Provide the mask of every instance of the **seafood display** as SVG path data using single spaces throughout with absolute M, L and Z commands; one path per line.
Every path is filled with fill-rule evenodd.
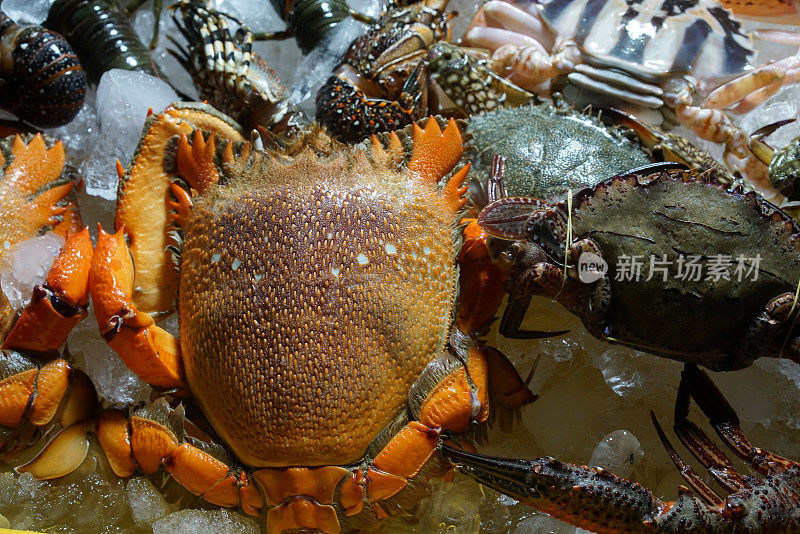
M 798 131 L 797 29 L 788 25 L 761 29 L 749 6 L 704 0 L 679 3 L 558 0 L 539 2 L 391 1 L 379 8 L 366 2 L 183 0 L 173 3 L 59 1 L 52 5 L 5 3 L 2 22 L 0 106 L 17 116 L 1 123 L 0 166 L 0 528 L 68 532 L 558 532 L 800 532 L 799 442 L 800 372 L 800 229 L 797 225 Z M 731 458 L 710 438 L 709 429 L 742 461 Z M 681 448 L 661 426 L 670 417 Z M 755 55 L 764 38 L 773 41 L 768 55 Z
M 629 5 L 615 2 L 555 1 L 540 3 L 510 3 L 499 0 L 486 3 L 476 16 L 465 40 L 469 45 L 492 49 L 493 68 L 524 88 L 540 93 L 558 89 L 571 101 L 584 105 L 597 103 L 621 108 L 657 126 L 681 124 L 701 138 L 727 145 L 729 165 L 740 170 L 768 196 L 774 195 L 763 166 L 747 149 L 747 138 L 722 110 L 735 104 L 738 111 L 750 110 L 786 84 L 796 82 L 798 60 L 795 56 L 753 69 L 754 53 L 749 37 L 742 32 L 740 21 L 716 2 L 692 2 L 679 8 L 669 3 L 643 1 Z

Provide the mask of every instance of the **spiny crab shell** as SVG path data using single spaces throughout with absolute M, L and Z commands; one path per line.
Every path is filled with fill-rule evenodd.
M 372 440 L 406 402 L 408 390 L 431 358 L 445 349 L 456 288 L 454 216 L 445 199 L 433 195 L 409 173 L 370 161 L 364 152 L 341 151 L 324 160 L 306 150 L 289 165 L 258 152 L 234 172 L 226 173 L 226 183 L 198 201 L 183 228 L 185 237 L 180 272 L 180 301 L 181 347 L 188 383 L 213 425 L 242 461 L 251 466 L 321 465 L 346 464 L 359 460 Z

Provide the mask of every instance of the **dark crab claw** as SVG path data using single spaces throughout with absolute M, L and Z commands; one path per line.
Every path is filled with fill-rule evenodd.
M 478 216 L 477 223 L 491 236 L 507 240 L 527 239 L 527 229 L 528 218 L 533 214 L 548 206 L 547 203 L 531 197 L 506 197 L 493 202 L 486 206 Z
M 662 503 L 647 489 L 633 482 L 628 481 L 602 469 L 560 462 L 549 456 L 532 460 L 510 459 L 486 456 L 457 449 L 445 445 L 442 449 L 443 454 L 461 471 L 482 484 L 576 526 L 594 531 L 611 531 L 610 526 L 614 527 L 616 532 L 644 531 Z
M 617 176 L 646 176 L 657 173 L 662 171 L 675 169 L 678 170 L 690 170 L 689 166 L 680 162 L 659 162 L 645 165 L 619 173 Z
M 761 162 L 767 165 L 771 163 L 774 153 L 774 149 L 763 140 L 783 126 L 795 121 L 797 119 L 791 118 L 775 122 L 764 126 L 753 132 L 750 136 L 748 146 L 751 151 Z

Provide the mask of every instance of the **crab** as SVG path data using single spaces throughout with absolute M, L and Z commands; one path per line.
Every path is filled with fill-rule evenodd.
M 749 110 L 784 85 L 796 81 L 796 57 L 753 69 L 753 51 L 748 37 L 740 31 L 740 24 L 720 5 L 710 0 L 698 0 L 679 7 L 656 2 L 631 4 L 608 2 L 590 4 L 582 0 L 533 3 L 522 1 L 515 3 L 496 0 L 485 3 L 474 19 L 465 39 L 465 44 L 491 49 L 493 68 L 523 88 L 542 94 L 557 88 L 575 103 L 608 105 L 636 115 L 647 123 L 668 128 L 679 123 L 700 137 L 726 146 L 726 161 L 731 168 L 741 170 L 756 188 L 771 199 L 777 194 L 768 183 L 764 166 L 747 150 L 747 137 L 722 110 L 739 101 L 738 112 Z M 698 95 L 708 95 L 700 106 L 696 101 Z
M 489 67 L 489 57 L 485 51 L 456 45 L 446 41 L 439 41 L 430 46 L 423 64 L 428 77 L 429 91 L 429 108 L 448 115 L 465 118 L 502 108 L 523 106 L 534 100 L 535 96 L 495 73 Z
M 385 517 L 408 513 L 427 490 L 429 479 L 452 470 L 439 451 L 444 439 L 466 447 L 491 413 L 512 415 L 534 398 L 511 364 L 497 351 L 450 326 L 457 295 L 458 214 L 463 207 L 468 166 L 455 170 L 463 149 L 454 120 L 443 131 L 435 119 L 414 128 L 410 160 L 397 135 L 389 135 L 386 149 L 376 138 L 361 146 L 329 145 L 330 157 L 302 147 L 295 154 L 259 152 L 243 140 L 239 124 L 204 104 L 178 104 L 148 119 L 131 167 L 121 173 L 115 235 L 100 229 L 88 283 L 102 335 L 130 369 L 162 392 L 200 406 L 208 424 L 184 428 L 183 408 L 172 409 L 163 398 L 131 412 L 105 411 L 94 420 L 67 427 L 35 457 L 27 471 L 42 479 L 74 469 L 83 462 L 93 433 L 117 476 L 164 470 L 194 494 L 220 506 L 240 506 L 246 513 L 266 516 L 268 532 L 320 531 L 330 533 L 376 528 Z M 180 340 L 154 324 L 177 306 L 180 322 Z M 312 129 L 297 142 L 303 146 L 320 132 Z
M 535 105 L 495 110 L 471 117 L 466 131 L 472 178 L 471 201 L 474 209 L 478 211 L 487 204 L 487 190 L 497 184 L 488 180 L 493 154 L 502 154 L 505 159 L 505 180 L 503 186 L 511 195 L 523 195 L 554 201 L 564 198 L 569 190 L 593 185 L 624 170 L 650 163 L 650 159 L 633 135 L 621 128 L 604 126 L 594 114 L 577 112 L 559 98 L 552 104 L 544 102 Z M 468 330 L 482 330 L 494 317 L 504 295 L 502 287 L 507 277 L 497 263 L 498 258 L 508 252 L 508 242 L 493 239 L 478 225 L 475 211 L 464 219 L 466 241 L 462 251 L 462 260 L 469 258 L 462 269 L 462 305 L 459 311 L 483 323 L 470 326 Z M 503 320 L 500 324 L 500 332 L 506 336 L 513 336 L 517 328 Z
M 423 117 L 427 112 L 427 94 L 423 60 L 429 47 L 437 41 L 449 40 L 450 32 L 448 23 L 449 15 L 444 11 L 449 0 L 424 0 L 407 6 L 397 2 L 390 2 L 383 14 L 373 27 L 351 45 L 345 55 L 342 64 L 319 90 L 316 100 L 316 120 L 345 142 L 357 142 L 372 134 L 400 129 Z
M 617 343 L 672 359 L 699 364 L 716 371 L 744 369 L 761 356 L 785 357 L 800 362 L 800 340 L 794 327 L 795 291 L 800 275 L 800 233 L 792 218 L 754 193 L 728 188 L 714 180 L 714 171 L 701 172 L 675 169 L 683 165 L 662 163 L 629 171 L 581 191 L 555 206 L 530 197 L 508 197 L 495 200 L 482 211 L 477 221 L 491 236 L 518 242 L 516 254 L 501 258 L 510 279 L 506 286 L 510 294 L 505 320 L 519 324 L 533 294 L 551 295 L 582 320 L 589 333 L 601 340 Z M 502 158 L 497 157 L 492 179 L 502 181 Z
M 752 445 L 741 430 L 736 413 L 707 375 L 692 364 L 687 364 L 683 372 L 676 402 L 674 431 L 691 454 L 707 468 L 711 476 L 730 493 L 724 500 L 679 456 L 668 440 L 652 411 L 653 423 L 668 454 L 697 495 L 687 488 L 680 486 L 678 501 L 663 501 L 641 485 L 620 478 L 602 469 L 563 463 L 551 458 L 520 460 L 491 457 L 447 447 L 443 451 L 464 473 L 481 483 L 582 528 L 601 533 L 677 533 L 688 534 L 796 532 L 800 527 L 800 463 L 793 461 Z M 738 473 L 731 462 L 706 434 L 687 418 L 693 397 L 725 444 L 764 479 Z
M 70 330 L 87 315 L 89 295 L 87 283 L 93 248 L 87 229 L 82 229 L 74 192 L 75 185 L 74 175 L 66 168 L 62 142 L 38 134 L 22 136 L 18 135 L 0 139 L 0 235 L 4 245 L 0 252 L 0 262 L 8 262 L 17 246 L 50 231 L 65 241 L 56 255 L 43 283 L 34 286 L 29 302 L 18 309 L 7 294 L 0 293 L 0 454 L 8 454 L 31 443 L 56 420 L 66 427 L 92 415 L 94 389 L 86 376 L 57 354 Z

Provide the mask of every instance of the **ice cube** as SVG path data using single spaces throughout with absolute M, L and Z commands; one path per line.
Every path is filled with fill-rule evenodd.
M 167 502 L 150 480 L 142 477 L 131 478 L 127 483 L 126 488 L 127 496 L 134 520 L 138 523 L 150 525 L 168 514 L 170 510 Z
M 95 87 L 88 87 L 86 93 L 83 106 L 76 117 L 66 125 L 45 130 L 45 133 L 58 140 L 62 140 L 68 159 L 68 163 L 76 167 L 92 153 L 99 131 L 99 120 L 95 106 Z
M 318 91 L 331 75 L 333 70 L 341 63 L 342 57 L 350 45 L 366 28 L 364 24 L 352 19 L 345 19 L 316 47 L 309 54 L 304 60 L 297 65 L 293 88 L 290 97 L 290 101 L 299 105 L 310 116 L 314 116 L 315 98 Z
M 593 365 L 601 371 L 608 386 L 616 394 L 622 397 L 647 397 L 652 395 L 657 384 L 673 383 L 677 385 L 682 364 L 674 361 L 622 347 L 612 347 L 600 353 L 595 353 L 593 357 Z
M 131 157 L 140 138 L 143 125 L 150 109 L 155 113 L 160 112 L 170 104 L 178 100 L 177 94 L 167 83 L 143 72 L 113 69 L 103 74 L 97 89 L 96 103 L 103 137 L 115 138 L 117 151 L 126 156 L 126 161 Z
M 153 525 L 153 534 L 194 534 L 200 532 L 207 534 L 226 534 L 234 532 L 238 534 L 256 534 L 260 532 L 258 525 L 251 519 L 242 516 L 232 511 L 222 509 L 218 510 L 185 510 L 172 513 L 157 521 Z
M 149 397 L 150 389 L 148 385 L 126 367 L 121 359 L 107 344 L 99 335 L 100 331 L 92 311 L 90 310 L 89 317 L 78 325 L 70 334 L 67 345 L 70 351 L 75 357 L 79 367 L 87 373 L 96 387 L 99 396 L 112 404 L 130 405 Z
M 40 24 L 47 18 L 48 12 L 55 0 L 4 0 L 2 3 L 2 11 L 18 24 Z
M 219 0 L 216 9 L 222 13 L 232 16 L 242 22 L 255 32 L 267 32 L 283 30 L 284 26 L 281 17 L 276 11 L 271 1 L 267 0 Z
M 109 199 L 115 199 L 118 180 L 115 163 L 118 158 L 125 166 L 129 162 L 140 139 L 144 122 L 150 109 L 157 114 L 170 104 L 178 100 L 178 96 L 172 88 L 163 81 L 142 72 L 113 69 L 103 74 L 98 86 L 96 96 L 96 107 L 100 125 L 100 135 L 90 154 L 81 169 L 84 174 L 87 193 Z
M 36 237 L 20 242 L 12 250 L 8 251 L 11 246 L 8 240 L 0 244 L 0 250 L 5 257 L 0 264 L 0 286 L 13 307 L 18 309 L 28 304 L 35 286 L 44 283 L 55 257 L 65 242 L 65 238 L 49 231 L 45 235 Z
M 783 88 L 775 95 L 750 112 L 741 117 L 739 125 L 746 133 L 750 134 L 762 127 L 786 119 L 800 119 L 800 85 L 791 85 Z M 800 121 L 796 121 L 785 125 L 766 138 L 769 145 L 777 149 L 783 147 L 800 134 Z
M 636 466 L 638 466 L 644 457 L 644 452 L 637 438 L 631 433 L 625 430 L 616 430 L 605 436 L 599 443 L 593 452 L 588 465 L 592 466 L 601 467 L 623 478 L 630 478 Z

